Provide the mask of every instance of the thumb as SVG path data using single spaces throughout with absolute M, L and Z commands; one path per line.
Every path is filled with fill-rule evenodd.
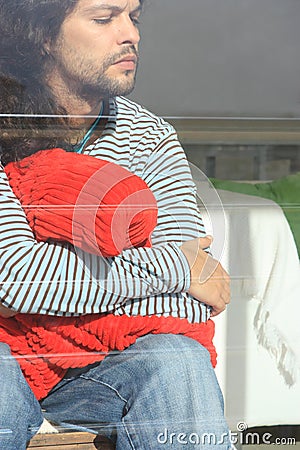
M 210 235 L 207 235 L 207 236 L 199 238 L 199 245 L 201 249 L 205 249 L 212 245 L 213 239 L 214 238 Z

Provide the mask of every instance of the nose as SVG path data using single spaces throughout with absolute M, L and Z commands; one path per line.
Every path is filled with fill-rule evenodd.
M 140 40 L 140 36 L 139 31 L 136 25 L 132 19 L 129 15 L 122 15 L 120 18 L 119 26 L 118 31 L 118 42 L 120 45 L 123 44 L 137 45 L 138 44 Z

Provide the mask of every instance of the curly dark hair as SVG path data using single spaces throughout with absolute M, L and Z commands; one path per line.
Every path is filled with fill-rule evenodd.
M 77 4 L 78 0 L 0 0 L 0 154 L 2 164 L 18 160 L 41 149 L 57 147 L 68 147 L 67 132 L 67 119 L 62 117 L 67 114 L 55 101 L 52 93 L 44 82 L 44 73 L 49 57 L 44 49 L 45 43 L 55 42 L 59 34 L 61 26 L 65 19 L 74 9 Z
M 43 49 L 46 41 L 50 42 L 56 40 L 65 17 L 76 7 L 77 0 L 0 0 L 0 131 L 0 144 L 1 160 L 4 165 L 11 161 L 18 160 L 40 149 L 60 146 L 60 130 L 64 129 L 66 120 L 58 117 L 64 113 L 56 104 L 52 94 L 44 83 L 44 71 L 48 56 Z

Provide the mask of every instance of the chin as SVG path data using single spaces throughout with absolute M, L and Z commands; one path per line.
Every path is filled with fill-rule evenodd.
M 134 89 L 135 85 L 135 76 L 132 75 L 130 78 L 132 78 L 121 82 L 122 81 L 115 81 L 115 80 L 110 83 L 110 84 L 111 85 L 106 87 L 108 88 L 105 93 L 107 97 L 112 97 L 129 95 Z
M 81 90 L 81 95 L 86 98 L 96 98 L 94 97 L 108 98 L 127 95 L 131 93 L 135 87 L 136 73 L 135 71 L 129 71 L 127 72 L 123 72 L 122 75 L 117 76 L 113 76 L 103 75 L 96 80 L 92 83 L 85 83 Z

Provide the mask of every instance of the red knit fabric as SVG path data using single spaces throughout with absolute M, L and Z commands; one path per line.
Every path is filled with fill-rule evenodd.
M 100 248 L 102 255 L 111 256 L 119 253 L 124 248 L 141 245 L 150 245 L 149 236 L 156 224 L 157 208 L 153 195 L 145 183 L 136 176 L 114 164 L 91 157 L 69 153 L 59 149 L 54 149 L 37 153 L 19 162 L 7 165 L 5 169 L 14 192 L 21 202 L 33 231 L 39 240 L 53 239 L 70 242 L 86 251 L 98 253 Z M 135 342 L 137 338 L 150 333 L 155 334 L 169 333 L 185 335 L 196 340 L 210 351 L 212 365 L 216 366 L 216 352 L 212 342 L 214 331 L 214 323 L 211 319 L 204 323 L 191 324 L 185 319 L 169 317 L 116 316 L 112 314 L 98 315 L 88 315 L 77 317 L 59 317 L 36 315 L 19 314 L 8 319 L 0 318 L 0 341 L 8 344 L 11 348 L 12 353 L 18 360 L 27 381 L 38 399 L 44 398 L 55 385 L 61 380 L 69 368 L 82 367 L 103 359 L 110 352 L 114 350 L 122 351 Z M 85 220 L 88 214 L 77 214 L 77 206 L 91 205 L 94 207 L 92 216 Z M 120 203 L 128 214 L 118 213 Z M 101 206 L 111 205 L 111 211 Z M 134 210 L 134 205 L 142 205 L 138 210 Z
M 8 344 L 11 348 L 12 353 L 17 359 L 28 383 L 38 399 L 44 398 L 53 387 L 62 379 L 68 368 L 82 367 L 101 360 L 110 352 L 114 350 L 122 351 L 135 342 L 137 338 L 150 333 L 155 334 L 169 333 L 184 335 L 194 339 L 207 348 L 210 353 L 212 365 L 216 366 L 216 352 L 212 342 L 214 331 L 214 323 L 211 319 L 204 323 L 192 324 L 185 319 L 170 317 L 115 316 L 111 314 L 103 315 L 89 315 L 77 317 L 60 317 L 19 314 L 11 318 L 5 319 L 0 317 L 0 341 Z
M 150 236 L 157 223 L 157 207 L 155 198 L 145 182 L 139 177 L 120 166 L 116 164 L 87 155 L 66 152 L 62 149 L 52 149 L 40 151 L 20 161 L 7 164 L 5 169 L 10 185 L 21 203 L 31 227 L 38 241 L 45 241 L 49 239 L 69 242 L 87 252 L 107 257 L 116 256 L 129 247 L 151 246 Z

